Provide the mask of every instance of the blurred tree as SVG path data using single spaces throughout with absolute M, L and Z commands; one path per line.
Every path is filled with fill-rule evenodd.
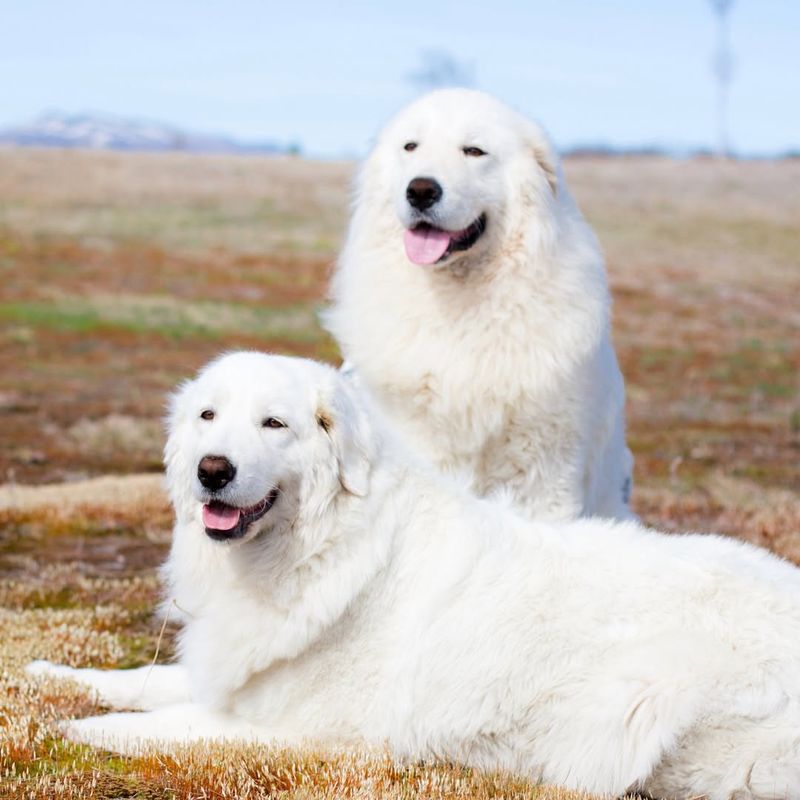
M 408 80 L 421 91 L 427 91 L 439 88 L 458 86 L 463 87 L 471 87 L 475 84 L 473 64 L 458 60 L 445 50 L 426 50 L 421 53 L 421 65 L 407 76 Z
M 728 126 L 728 105 L 729 89 L 734 70 L 734 59 L 730 48 L 728 22 L 728 15 L 735 0 L 710 0 L 711 6 L 718 19 L 718 34 L 717 47 L 712 63 L 712 69 L 717 80 L 717 123 L 718 131 L 717 154 L 719 158 L 727 158 L 731 156 L 731 150 Z

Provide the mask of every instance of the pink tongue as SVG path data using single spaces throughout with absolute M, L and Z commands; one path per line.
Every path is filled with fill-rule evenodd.
M 450 244 L 451 234 L 445 231 L 429 228 L 424 228 L 415 230 L 406 230 L 404 234 L 404 243 L 407 256 L 413 263 L 420 265 L 428 265 L 437 262 L 445 252 Z
M 235 527 L 239 520 L 240 514 L 240 510 L 233 507 L 216 504 L 213 506 L 207 504 L 203 506 L 203 520 L 205 527 L 216 530 L 229 530 Z

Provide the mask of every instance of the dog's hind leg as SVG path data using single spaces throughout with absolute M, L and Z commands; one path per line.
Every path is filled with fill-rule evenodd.
M 748 778 L 747 788 L 751 791 L 753 798 L 764 798 L 768 800 L 798 800 L 800 796 L 800 742 L 795 740 L 794 752 L 779 756 L 774 759 L 760 759 L 754 762 Z
M 47 661 L 34 661 L 26 667 L 27 674 L 37 677 L 71 680 L 91 690 L 100 703 L 116 709 L 150 710 L 191 700 L 188 678 L 185 669 L 179 665 L 154 665 L 125 670 L 78 669 L 66 666 L 53 664 Z
M 791 704 L 777 719 L 763 718 L 722 718 L 715 727 L 702 729 L 685 738 L 679 747 L 667 756 L 643 787 L 653 796 L 707 796 L 712 800 L 728 800 L 732 798 L 752 800 L 800 800 L 800 716 L 797 704 Z

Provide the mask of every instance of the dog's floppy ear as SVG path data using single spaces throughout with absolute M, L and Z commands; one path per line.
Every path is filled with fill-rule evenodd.
M 533 149 L 535 158 L 545 175 L 553 195 L 557 194 L 558 183 L 557 174 L 557 170 L 553 162 L 554 161 L 548 148 L 537 148 Z
M 163 421 L 166 437 L 164 452 L 164 462 L 169 469 L 179 457 L 179 428 L 187 421 L 184 407 L 188 396 L 196 383 L 192 380 L 187 380 L 182 382 L 176 390 L 168 397 L 167 406 L 167 412 Z
M 334 377 L 332 389 L 319 399 L 316 415 L 317 424 L 332 441 L 338 467 L 340 484 L 348 492 L 357 496 L 366 496 L 369 490 L 371 467 L 376 448 L 373 428 L 363 401 L 351 384 L 352 378 L 338 374 Z
M 535 161 L 543 173 L 553 195 L 556 195 L 558 187 L 558 158 L 551 144 L 543 130 L 536 123 L 528 122 L 527 138 L 528 145 Z
M 163 454 L 170 496 L 171 501 L 179 517 L 183 514 L 188 514 L 189 486 L 188 480 L 192 473 L 186 457 L 183 432 L 189 420 L 187 416 L 187 404 L 189 396 L 195 385 L 195 381 L 187 380 L 169 397 L 167 413 L 164 422 L 166 438 Z

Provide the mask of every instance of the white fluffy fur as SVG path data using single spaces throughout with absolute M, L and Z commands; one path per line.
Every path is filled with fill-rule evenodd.
M 174 399 L 167 450 L 168 480 L 176 515 L 173 547 L 164 571 L 172 598 L 185 615 L 179 667 L 161 667 L 142 685 L 147 671 L 101 673 L 35 665 L 34 671 L 75 677 L 117 706 L 159 706 L 155 711 L 113 714 L 67 723 L 67 733 L 78 740 L 130 750 L 142 741 L 179 742 L 203 737 L 386 743 L 398 757 L 456 760 L 480 767 L 509 769 L 541 780 L 614 795 L 635 787 L 659 797 L 800 798 L 800 571 L 765 551 L 718 536 L 657 534 L 632 523 L 586 519 L 562 523 L 528 521 L 494 502 L 478 499 L 412 459 L 341 373 L 312 362 L 246 353 L 224 356 L 183 387 Z M 201 522 L 201 504 L 209 498 L 195 477 L 201 456 L 224 454 L 237 466 L 237 476 L 220 494 L 229 504 L 251 505 L 277 485 L 282 492 L 272 509 L 236 543 L 210 541 Z M 263 417 L 279 416 L 289 427 L 275 430 L 260 427 Z M 217 414 L 213 422 L 199 418 L 210 407 Z
M 349 362 L 414 448 L 431 458 L 440 469 L 464 474 L 480 496 L 507 489 L 514 504 L 528 516 L 558 518 L 592 515 L 627 518 L 632 459 L 625 444 L 624 387 L 609 333 L 609 297 L 603 260 L 596 238 L 571 199 L 557 156 L 541 128 L 480 91 L 458 90 L 435 91 L 409 106 L 387 125 L 359 173 L 353 218 L 332 287 L 333 306 L 324 319 Z M 413 177 L 434 177 L 445 190 L 431 221 L 440 228 L 458 231 L 485 212 L 488 222 L 486 232 L 473 247 L 432 266 L 413 265 L 403 249 L 403 231 L 416 220 L 404 194 Z M 488 153 L 478 158 L 464 155 L 462 148 L 474 144 Z M 418 143 L 413 153 L 403 149 L 409 141 Z

